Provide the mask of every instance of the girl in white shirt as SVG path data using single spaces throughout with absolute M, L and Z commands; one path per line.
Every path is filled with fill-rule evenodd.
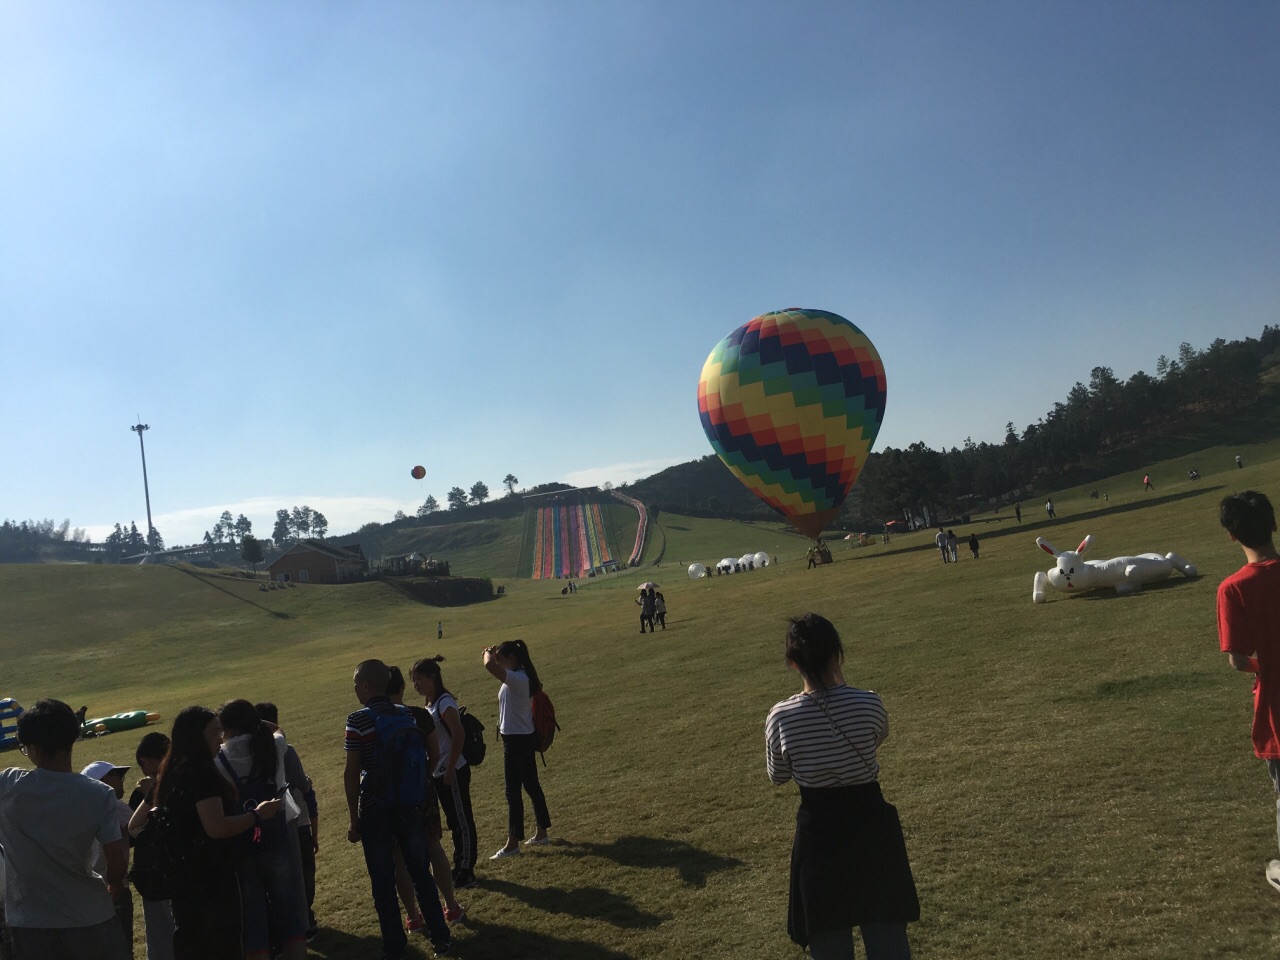
M 453 878 L 455 890 L 475 884 L 474 866 L 478 858 L 478 844 L 470 793 L 471 769 L 462 753 L 465 737 L 456 700 L 444 684 L 440 664 L 445 657 L 437 656 L 416 661 L 411 670 L 410 678 L 416 691 L 422 696 L 435 722 L 441 759 L 433 773 L 437 794 L 453 839 Z
M 485 649 L 483 659 L 485 668 L 502 683 L 499 693 L 499 729 L 504 749 L 504 775 L 509 816 L 507 843 L 489 858 L 495 860 L 520 854 L 520 843 L 525 837 L 523 791 L 528 793 L 534 806 L 536 832 L 526 845 L 543 845 L 550 842 L 547 832 L 551 822 L 545 798 L 539 782 L 535 756 L 537 744 L 530 698 L 543 689 L 523 640 L 511 640 Z

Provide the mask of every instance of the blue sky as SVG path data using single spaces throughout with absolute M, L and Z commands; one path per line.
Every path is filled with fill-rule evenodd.
M 68 518 L 100 539 L 106 524 L 145 520 L 134 421 L 145 421 L 155 522 L 170 544 L 196 541 L 224 509 L 247 513 L 265 537 L 276 508 L 310 503 L 341 533 L 479 480 L 622 482 L 707 453 L 694 396 L 702 362 L 719 339 L 760 312 L 795 305 L 830 309 L 856 322 L 876 343 L 886 364 L 889 409 L 876 447 L 1002 439 L 1006 420 L 1025 428 L 1101 363 L 1123 378 L 1190 343 L 1242 338 L 1280 321 L 1280 6 L 1269 2 L 1187 3 L 531 2 L 186 4 L 11 3 L 0 6 L 0 390 L 6 438 L 0 470 L 0 516 Z

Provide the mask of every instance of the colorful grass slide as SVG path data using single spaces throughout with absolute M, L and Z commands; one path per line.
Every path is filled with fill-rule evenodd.
M 537 509 L 536 513 L 532 577 L 542 579 L 579 577 L 614 560 L 607 542 L 600 505 L 596 503 L 584 503 L 577 499 L 563 499 Z
M 628 561 L 628 566 L 636 566 L 643 554 L 648 530 L 648 524 L 647 511 L 643 503 L 616 490 L 610 491 L 614 497 L 632 506 L 638 511 L 639 519 L 634 547 Z

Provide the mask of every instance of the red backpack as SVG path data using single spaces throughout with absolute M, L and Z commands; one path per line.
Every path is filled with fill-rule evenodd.
M 560 728 L 556 720 L 554 705 L 543 689 L 531 697 L 532 716 L 536 741 L 536 748 L 541 755 L 545 767 L 545 752 L 551 745 L 557 732 Z

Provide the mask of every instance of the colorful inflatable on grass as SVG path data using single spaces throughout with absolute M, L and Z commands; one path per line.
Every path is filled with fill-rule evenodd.
M 785 517 L 800 532 L 814 539 L 835 515 L 857 479 L 883 420 L 886 398 L 884 366 L 873 344 L 857 326 L 837 315 L 823 310 L 791 308 L 760 315 L 727 336 L 713 349 L 704 366 L 698 388 L 699 413 L 703 428 L 716 454 L 754 494 Z
M 1165 579 L 1176 570 L 1189 578 L 1197 576 L 1196 567 L 1174 553 L 1161 554 L 1155 553 L 1117 557 L 1103 561 L 1085 561 L 1082 556 L 1092 544 L 1092 536 L 1086 536 L 1075 551 L 1060 552 L 1041 537 L 1036 539 L 1037 546 L 1057 559 L 1055 567 L 1046 572 L 1036 572 L 1033 582 L 1033 603 L 1047 602 L 1046 589 L 1047 584 L 1066 593 L 1079 593 L 1095 589 L 1111 587 L 1119 594 L 1136 593 L 1145 584 Z

